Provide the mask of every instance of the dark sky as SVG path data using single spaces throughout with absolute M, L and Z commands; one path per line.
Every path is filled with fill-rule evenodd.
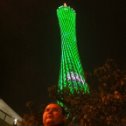
M 61 54 L 61 50 L 60 45 L 61 45 L 59 29 L 56 13 L 56 8 L 65 2 L 62 0 L 45 0 L 47 1 L 39 0 L 1 0 L 0 3 L 0 97 L 12 107 L 15 111 L 19 113 L 23 113 L 26 101 L 32 100 L 34 103 L 41 104 L 49 101 L 48 92 L 48 87 L 58 82 L 60 58 Z M 119 65 L 122 69 L 126 68 L 126 45 L 125 28 L 126 16 L 125 18 L 126 7 L 123 1 L 107 0 L 69 0 L 67 3 L 76 10 L 77 16 L 77 33 L 78 47 L 83 67 L 85 71 L 91 71 L 95 68 L 103 64 L 107 58 L 113 58 Z

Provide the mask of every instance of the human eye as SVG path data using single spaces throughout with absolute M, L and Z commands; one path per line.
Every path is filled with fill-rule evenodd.
M 53 108 L 53 111 L 57 112 L 59 110 L 57 108 Z
M 47 112 L 51 109 L 47 108 L 43 111 L 46 112 Z
M 53 111 L 56 112 L 60 112 L 60 109 L 56 108 L 53 108 Z

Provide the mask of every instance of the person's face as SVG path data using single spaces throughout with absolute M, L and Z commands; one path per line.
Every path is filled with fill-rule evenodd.
M 47 105 L 44 111 L 42 119 L 43 119 L 43 122 L 44 126 L 56 126 L 61 123 L 65 121 L 65 118 L 63 114 L 62 115 L 62 110 L 60 106 L 56 104 L 52 104 L 54 103 Z

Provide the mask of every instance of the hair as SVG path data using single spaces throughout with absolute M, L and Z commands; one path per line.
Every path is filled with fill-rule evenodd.
M 61 110 L 62 110 L 62 114 L 66 116 L 67 112 L 65 110 L 63 106 L 62 108 L 62 106 L 58 104 L 56 105 L 60 106 Z

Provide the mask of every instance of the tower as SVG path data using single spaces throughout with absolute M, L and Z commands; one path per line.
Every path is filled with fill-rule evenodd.
M 78 51 L 77 47 L 76 32 L 76 14 L 75 10 L 71 8 L 65 4 L 64 5 L 59 7 L 57 10 L 57 15 L 59 23 L 61 38 L 61 57 L 60 72 L 58 85 L 58 89 L 59 91 L 63 91 L 65 88 L 69 88 L 71 93 L 77 92 L 78 94 L 81 90 L 82 91 L 85 93 L 89 93 L 89 89 L 88 85 L 85 80 L 84 73 L 80 60 Z

